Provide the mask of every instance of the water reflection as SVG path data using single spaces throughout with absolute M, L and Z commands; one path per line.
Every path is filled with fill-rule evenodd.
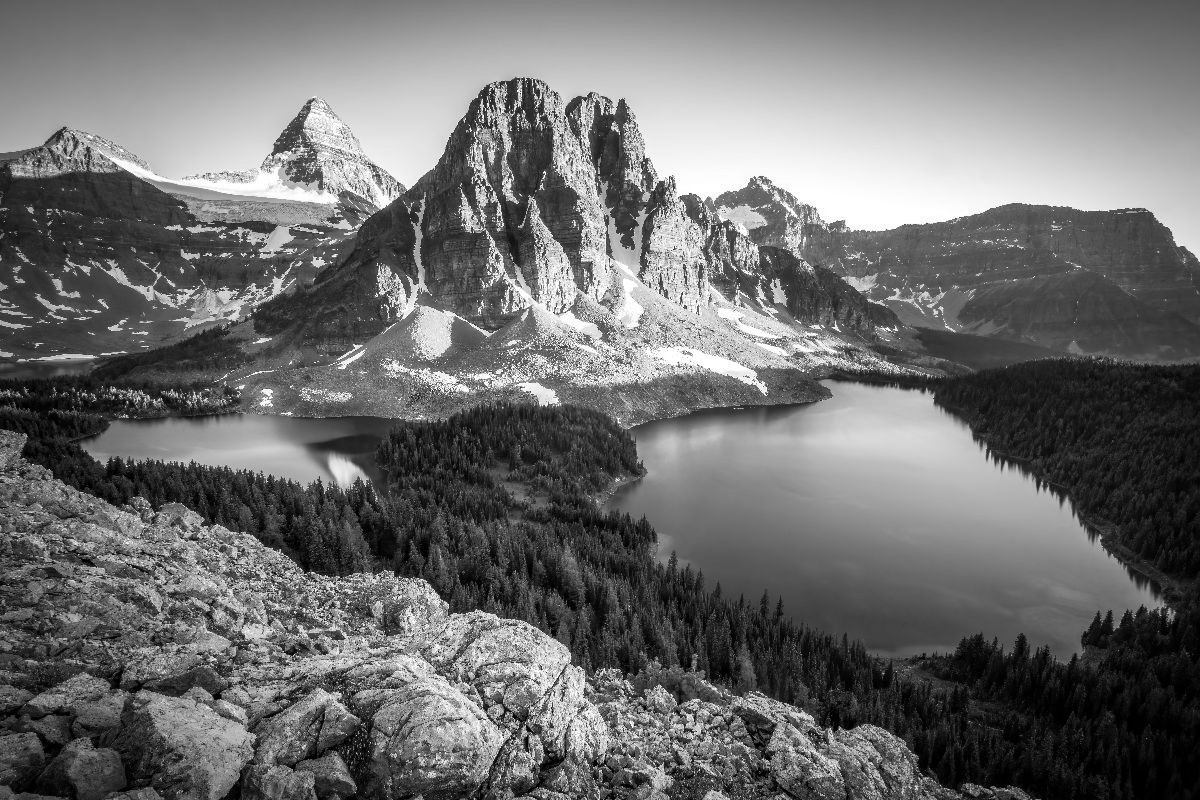
M 681 559 L 703 569 L 709 585 L 756 600 L 765 588 L 796 617 L 825 630 L 850 632 L 880 653 L 901 654 L 954 648 L 961 636 L 979 631 L 1010 642 L 1020 631 L 1064 656 L 1079 649 L 1079 637 L 1096 610 L 1154 604 L 1155 587 L 1139 577 L 1137 581 L 1086 532 L 1060 494 L 1040 485 L 1023 468 L 981 452 L 967 427 L 919 391 L 831 382 L 834 398 L 812 406 L 712 412 L 635 428 L 640 455 L 651 473 L 615 497 L 612 504 L 636 516 L 646 515 L 660 532 L 662 558 L 675 549 Z
M 346 485 L 358 477 L 377 482 L 383 478 L 374 458 L 378 440 L 386 434 L 394 421 L 372 417 L 307 419 L 251 414 L 232 414 L 213 417 L 115 421 L 104 434 L 82 443 L 86 450 L 101 461 L 113 456 L 199 463 L 258 471 L 306 483 L 316 480 L 333 481 Z

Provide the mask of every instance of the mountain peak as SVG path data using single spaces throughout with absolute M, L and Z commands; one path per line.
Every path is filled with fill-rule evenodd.
M 275 142 L 271 156 L 307 149 L 318 148 L 329 149 L 356 156 L 364 156 L 361 145 L 349 127 L 336 114 L 327 102 L 315 96 L 304 103 L 297 115 L 288 123 Z
M 501 120 L 520 115 L 529 120 L 561 117 L 564 107 L 563 98 L 546 83 L 540 79 L 525 77 L 516 77 L 508 80 L 494 82 L 484 87 L 470 105 L 464 120 L 478 126 L 493 126 Z
M 149 167 L 144 160 L 117 144 L 103 137 L 82 130 L 64 126 L 53 133 L 40 148 L 43 153 L 49 151 L 54 154 L 52 159 L 61 165 L 74 164 L 73 168 L 91 172 L 111 172 L 131 166 L 149 171 Z M 36 147 L 30 154 L 40 149 Z

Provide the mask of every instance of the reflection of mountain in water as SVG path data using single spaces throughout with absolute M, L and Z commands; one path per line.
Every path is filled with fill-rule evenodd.
M 381 437 L 385 435 L 392 423 L 388 420 L 369 418 L 354 419 L 356 432 L 350 434 L 308 443 L 305 445 L 315 461 L 339 486 L 348 487 L 357 479 L 380 487 L 384 486 L 383 476 L 375 463 L 375 454 Z
M 346 487 L 352 485 L 355 480 L 361 480 L 367 483 L 371 482 L 370 478 L 365 471 L 344 454 L 334 452 L 329 454 L 327 461 L 327 468 L 333 479 L 339 486 Z

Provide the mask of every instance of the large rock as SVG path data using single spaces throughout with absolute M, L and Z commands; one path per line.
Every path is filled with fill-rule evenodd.
M 466 796 L 480 787 L 487 778 L 492 764 L 506 738 L 481 708 L 439 676 L 427 676 L 388 692 L 373 715 L 368 756 L 369 792 L 388 800 L 420 795 L 427 800 L 449 800 Z
M 252 758 L 254 737 L 240 724 L 224 718 L 209 708 L 186 698 L 167 697 L 143 690 L 132 697 L 123 715 L 121 728 L 112 746 L 120 753 L 128 771 L 128 777 L 136 785 L 150 785 L 166 800 L 220 800 L 237 781 L 242 768 Z
M 294 769 L 299 772 L 304 771 L 312 773 L 314 780 L 314 788 L 318 800 L 344 800 L 355 795 L 358 791 L 357 786 L 343 758 L 337 752 L 330 752 L 320 758 L 299 762 Z
M 255 765 L 247 769 L 243 778 L 241 792 L 241 800 L 317 800 L 314 785 L 314 776 L 311 772 L 295 771 L 288 767 L 277 765 Z
M 511 738 L 499 765 L 508 777 L 492 777 L 507 785 L 534 781 L 543 763 L 556 762 L 567 757 L 587 762 L 607 747 L 607 730 L 586 697 L 583 671 L 570 664 L 570 654 L 562 644 L 524 622 L 500 619 L 479 611 L 453 616 L 422 651 L 425 658 L 445 676 L 469 684 L 480 698 L 487 715 L 509 731 Z
M 37 788 L 49 794 L 70 798 L 74 800 L 100 800 L 113 792 L 117 792 L 126 788 L 126 775 L 119 754 L 111 749 L 95 749 L 89 739 L 76 739 L 66 745 L 63 749 L 45 768 L 37 780 Z
M 61 712 L 72 712 L 75 707 L 83 703 L 97 700 L 108 694 L 111 688 L 109 682 L 86 673 L 81 673 L 31 698 L 24 706 L 23 713 L 35 718 Z
M 0 736 L 0 785 L 20 785 L 38 774 L 43 766 L 45 757 L 41 742 L 36 734 L 27 732 Z
M 781 789 L 797 800 L 845 800 L 847 796 L 846 785 L 839 762 L 824 754 L 810 735 L 799 731 L 787 722 L 777 726 L 765 751 L 770 757 L 770 773 Z
M 254 729 L 257 737 L 256 762 L 263 764 L 281 764 L 291 767 L 301 761 L 314 758 L 339 745 L 356 732 L 362 722 L 344 707 L 335 696 L 321 689 L 315 689 L 287 709 L 264 720 Z

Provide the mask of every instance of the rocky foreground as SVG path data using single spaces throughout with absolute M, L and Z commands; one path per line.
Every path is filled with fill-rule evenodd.
M 610 670 L 587 677 L 560 643 L 527 624 L 479 612 L 453 615 L 426 582 L 380 574 L 337 579 L 310 574 L 248 535 L 204 524 L 197 514 L 179 505 L 119 509 L 68 487 L 19 457 L 25 437 L 0 430 L 0 798 L 49 796 L 87 800 L 155 800 L 409 798 L 752 798 L 985 798 L 1027 800 L 1023 792 L 964 786 L 956 793 L 923 776 L 904 742 L 874 725 L 836 731 L 821 728 L 804 712 L 754 693 L 739 698 L 692 676 L 673 683 L 641 675 L 632 682 Z

